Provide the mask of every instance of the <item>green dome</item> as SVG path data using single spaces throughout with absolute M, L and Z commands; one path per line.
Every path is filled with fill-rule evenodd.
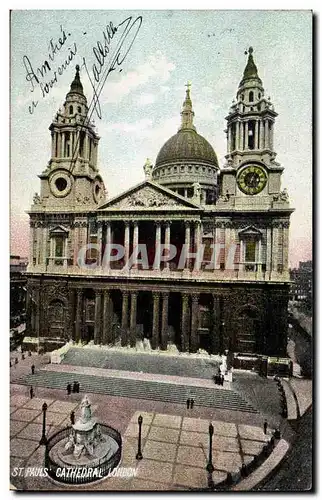
M 164 144 L 157 157 L 155 164 L 156 167 L 162 164 L 183 160 L 188 161 L 198 161 L 218 167 L 218 162 L 216 154 L 212 147 L 207 140 L 192 129 L 181 129 Z

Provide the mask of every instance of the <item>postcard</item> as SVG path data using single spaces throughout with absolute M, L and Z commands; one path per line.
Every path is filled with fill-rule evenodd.
M 312 489 L 312 112 L 312 11 L 122 10 L 12 10 L 10 17 L 11 54 L 10 95 L 11 211 L 10 302 L 10 489 L 29 491 L 149 491 L 154 492 L 307 491 Z

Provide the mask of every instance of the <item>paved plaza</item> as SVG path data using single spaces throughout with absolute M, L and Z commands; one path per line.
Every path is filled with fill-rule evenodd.
M 168 414 L 157 411 L 135 411 L 123 401 L 116 402 L 112 406 L 110 401 L 98 400 L 96 394 L 89 397 L 93 403 L 93 411 L 99 422 L 115 426 L 122 433 L 123 445 L 122 460 L 119 466 L 136 469 L 135 477 L 127 478 L 113 477 L 104 479 L 90 485 L 76 487 L 78 489 L 121 490 L 171 490 L 207 487 L 207 472 L 205 468 L 207 463 L 209 443 L 208 428 L 211 420 L 214 426 L 213 453 L 213 461 L 215 468 L 213 479 L 215 483 L 223 481 L 229 472 L 237 474 L 242 464 L 251 462 L 254 456 L 260 453 L 266 441 L 270 438 L 271 429 L 266 436 L 260 426 L 224 421 L 212 418 L 199 418 L 181 408 L 181 415 L 173 413 L 179 409 L 167 407 Z M 44 467 L 44 446 L 39 445 L 42 417 L 41 408 L 44 401 L 48 404 L 46 432 L 48 436 L 69 425 L 69 414 L 73 409 L 77 415 L 82 395 L 73 395 L 69 401 L 56 399 L 57 394 L 52 398 L 36 397 L 31 399 L 16 386 L 11 398 L 11 424 L 10 429 L 11 475 L 15 467 Z M 60 485 L 45 477 L 11 477 L 11 482 L 19 489 L 57 490 L 75 488 L 70 486 Z M 141 461 L 136 460 L 138 428 L 138 417 L 140 413 L 143 417 L 142 436 L 142 445 L 143 457 Z

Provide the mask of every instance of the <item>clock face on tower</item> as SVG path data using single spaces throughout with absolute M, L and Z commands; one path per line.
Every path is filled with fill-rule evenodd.
M 249 165 L 242 169 L 237 178 L 238 188 L 244 193 L 250 195 L 254 195 L 260 193 L 264 188 L 267 182 L 267 175 L 264 169 L 257 165 Z

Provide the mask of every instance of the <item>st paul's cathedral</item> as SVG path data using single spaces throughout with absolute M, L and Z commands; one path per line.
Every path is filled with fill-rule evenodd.
M 52 142 L 51 157 L 46 168 L 40 175 L 40 194 L 35 194 L 30 211 L 30 250 L 28 272 L 28 335 L 46 351 L 52 351 L 69 341 L 135 347 L 137 341 L 147 339 L 152 350 L 167 350 L 171 345 L 184 352 L 195 352 L 199 349 L 215 354 L 228 349 L 239 353 L 285 355 L 287 339 L 287 312 L 289 289 L 288 250 L 291 208 L 286 190 L 281 190 L 282 166 L 277 162 L 274 147 L 274 125 L 277 114 L 271 101 L 267 98 L 250 47 L 247 63 L 234 100 L 226 118 L 227 152 L 224 165 L 219 165 L 215 151 L 209 142 L 197 132 L 198 118 L 194 116 L 189 83 L 178 122 L 179 129 L 162 147 L 153 163 L 148 159 L 144 166 L 145 180 L 113 198 L 108 199 L 97 161 L 99 137 L 89 115 L 89 107 L 83 90 L 78 67 L 63 107 L 57 113 L 49 128 Z

